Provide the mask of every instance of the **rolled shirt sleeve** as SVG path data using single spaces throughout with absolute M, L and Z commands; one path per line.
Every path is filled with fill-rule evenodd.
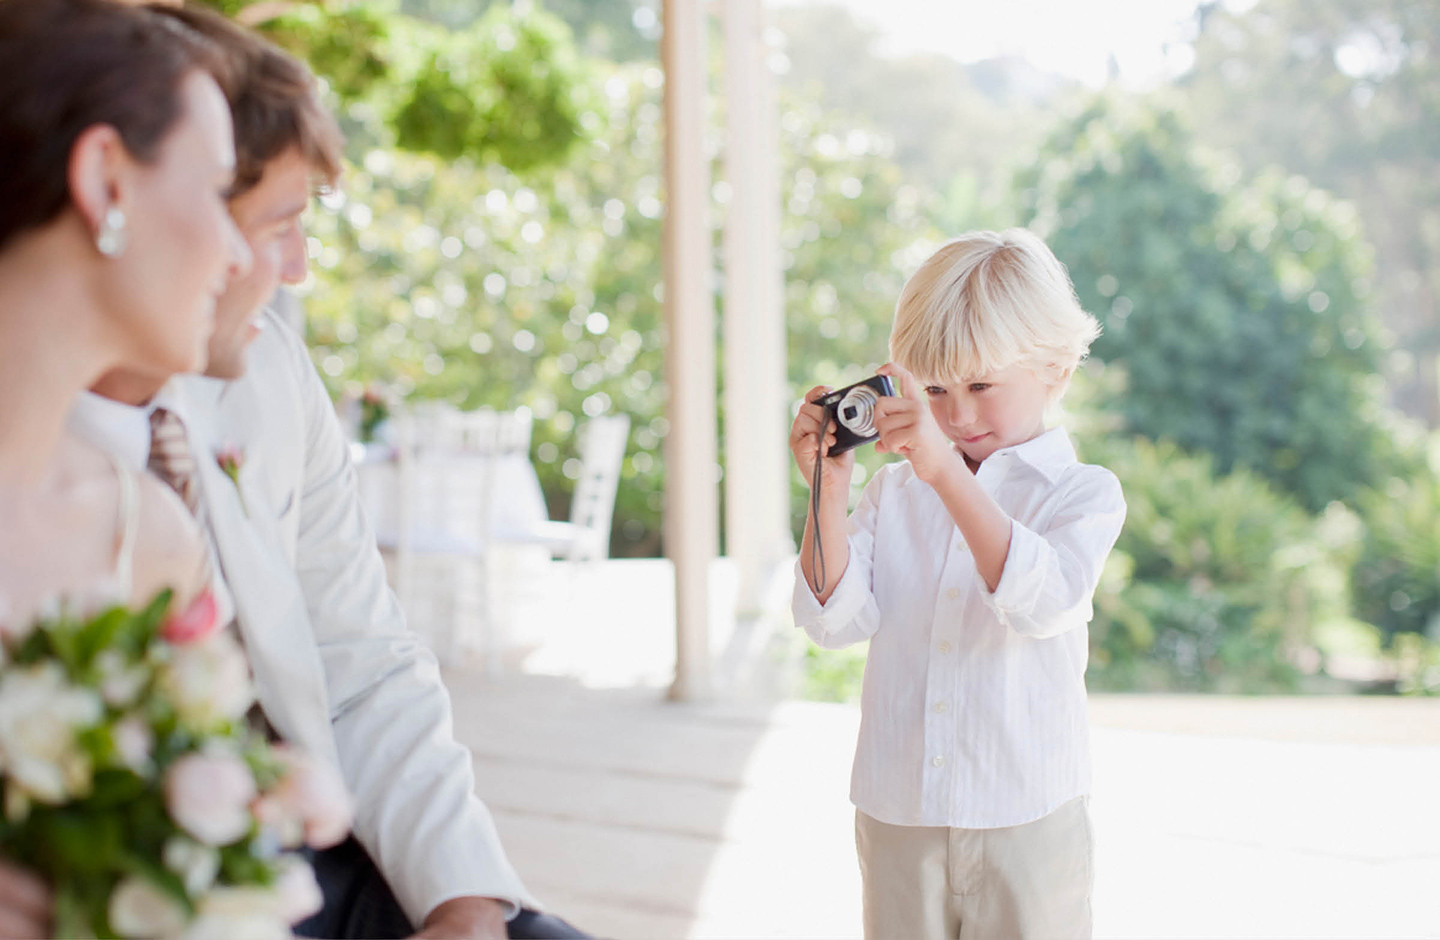
M 792 600 L 792 613 L 796 624 L 818 645 L 824 648 L 837 649 L 867 640 L 874 635 L 880 624 L 879 610 L 871 585 L 875 532 L 883 475 L 877 475 L 866 488 L 859 503 L 847 521 L 848 562 L 829 599 L 822 605 L 816 597 L 798 559 L 795 568 L 795 585 Z M 833 559 L 830 573 L 833 578 Z
M 1010 546 L 1000 581 L 993 592 L 981 580 L 980 595 L 1002 624 L 1022 635 L 1038 639 L 1055 636 L 1091 620 L 1093 595 L 1106 559 L 1119 536 L 1126 515 L 1125 504 L 1118 478 L 1103 468 L 1087 465 L 1046 525 L 1037 530 L 1012 520 Z

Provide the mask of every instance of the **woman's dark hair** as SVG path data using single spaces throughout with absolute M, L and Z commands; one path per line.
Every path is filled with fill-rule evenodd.
M 79 135 L 89 127 L 103 123 L 116 129 L 133 158 L 152 161 L 161 142 L 181 114 L 180 85 L 192 69 L 205 69 L 224 82 L 225 61 L 210 43 L 174 19 L 105 0 L 0 0 L 0 176 L 0 250 L 19 233 L 48 223 L 61 213 L 70 199 L 67 175 L 71 151 Z

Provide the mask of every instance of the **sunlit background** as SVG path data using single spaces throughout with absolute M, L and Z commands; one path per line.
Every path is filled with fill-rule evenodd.
M 1434 841 L 1412 828 L 1435 820 L 1416 782 L 1436 766 L 1436 711 L 1408 706 L 1440 688 L 1440 1 L 1258 0 L 1254 2 L 847 0 L 771 4 L 767 65 L 778 91 L 789 392 L 858 380 L 883 361 L 894 300 L 906 277 L 942 239 L 968 229 L 1024 225 L 1039 232 L 1068 266 L 1082 303 L 1106 328 L 1065 404 L 1084 458 L 1113 468 L 1124 484 L 1130 517 L 1098 591 L 1088 678 L 1100 725 L 1097 818 L 1110 827 L 1107 932 L 1116 935 L 1265 935 L 1435 935 L 1440 925 L 1411 902 L 1440 876 Z M 574 435 L 588 417 L 620 411 L 633 419 L 611 534 L 613 558 L 661 556 L 665 440 L 661 235 L 663 217 L 661 15 L 654 0 L 369 0 L 286 4 L 261 26 L 315 64 L 345 122 L 351 169 L 311 220 L 312 279 L 300 290 L 314 359 L 345 413 L 369 386 L 393 409 L 432 399 L 533 413 L 533 460 L 553 518 L 563 517 L 581 466 Z M 814 702 L 856 703 L 865 650 L 822 653 L 781 629 L 764 650 L 782 696 Z M 632 661 L 652 598 L 636 593 L 617 605 L 612 634 L 576 628 L 571 635 Z M 711 28 L 713 207 L 718 232 L 731 192 L 721 160 L 723 45 Z M 1174 693 L 1297 695 L 1312 708 L 1256 698 L 1220 712 Z M 825 712 L 842 753 L 854 709 Z M 1334 920 L 1345 885 L 1362 893 L 1354 920 Z M 804 483 L 793 473 L 792 529 L 803 523 Z M 862 484 L 882 458 L 864 454 L 854 481 Z M 502 790 L 508 756 L 491 755 Z M 1224 896 L 1195 903 L 1205 881 Z M 1281 910 L 1258 886 L 1273 878 Z M 720 918 L 708 934 L 743 930 Z M 833 790 L 843 804 L 843 753 Z
M 999 3 L 848 0 L 844 4 L 776 3 L 765 35 L 780 100 L 785 297 L 791 390 L 857 379 L 884 359 L 890 312 L 903 279 L 941 239 L 969 228 L 1026 225 L 1040 232 L 1069 267 L 1081 299 L 1106 328 L 1067 405 L 1087 455 L 1121 471 L 1132 513 L 1100 594 L 1090 679 L 1097 689 L 1434 692 L 1440 685 L 1440 493 L 1435 482 L 1440 269 L 1438 5 L 1414 0 L 1233 3 Z M 377 381 L 397 400 L 531 408 L 536 421 L 533 456 L 554 515 L 561 516 L 580 468 L 572 438 L 585 417 L 618 410 L 634 420 L 613 526 L 612 555 L 661 555 L 663 389 L 661 285 L 662 139 L 658 7 L 628 0 L 495 3 L 407 0 L 401 3 L 299 3 L 263 26 L 314 61 L 344 115 L 353 169 L 312 223 L 313 278 L 303 291 L 315 361 L 339 398 Z M 834 655 L 806 652 L 808 694 L 853 700 L 863 653 Z M 721 109 L 716 91 L 714 215 L 723 221 L 729 188 L 719 156 Z M 725 65 L 713 30 L 715 89 Z M 793 526 L 804 518 L 796 475 Z

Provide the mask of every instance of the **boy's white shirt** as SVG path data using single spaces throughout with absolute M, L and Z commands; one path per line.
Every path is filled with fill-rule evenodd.
M 1084 673 L 1094 589 L 1126 516 L 1118 479 L 1105 468 L 1079 463 L 1066 431 L 1056 428 L 1018 446 L 998 450 L 981 464 L 976 479 L 1013 521 L 1010 548 L 1000 582 L 992 594 L 980 576 L 965 541 L 939 496 L 905 461 L 886 465 L 873 476 L 848 522 L 849 563 L 828 602 L 821 607 L 798 564 L 792 608 L 795 620 L 817 644 L 831 649 L 870 639 L 862 690 L 861 723 L 850 796 L 857 809 L 890 825 L 992 828 L 1030 823 L 1089 790 L 1091 773 Z

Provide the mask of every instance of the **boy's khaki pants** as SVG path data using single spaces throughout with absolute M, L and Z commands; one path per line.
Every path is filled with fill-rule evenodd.
M 1046 940 L 1090 937 L 1092 929 L 1090 894 L 1093 878 L 1093 838 L 1086 799 L 1080 796 L 1035 822 L 998 829 L 965 829 L 892 826 L 856 811 L 856 839 L 863 884 L 863 919 L 865 940 L 988 940 L 995 937 Z

